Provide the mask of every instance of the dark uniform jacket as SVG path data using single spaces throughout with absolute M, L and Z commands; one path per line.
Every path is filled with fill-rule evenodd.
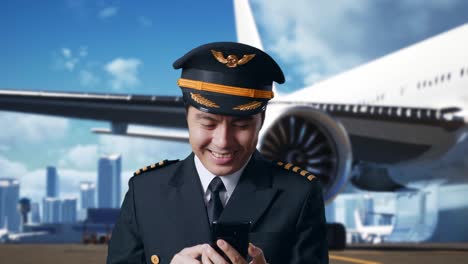
M 291 166 L 281 166 L 266 160 L 257 151 L 249 161 L 220 217 L 219 221 L 252 221 L 250 241 L 262 249 L 269 264 L 282 263 L 328 263 L 328 254 L 326 238 L 326 229 L 322 191 L 318 179 L 309 180 L 300 174 L 293 172 Z M 169 263 L 175 254 L 187 247 L 210 242 L 210 227 L 206 211 L 201 183 L 197 174 L 193 154 L 184 160 L 134 176 L 129 182 L 129 189 L 123 202 L 120 215 L 114 228 L 108 250 L 107 263 Z

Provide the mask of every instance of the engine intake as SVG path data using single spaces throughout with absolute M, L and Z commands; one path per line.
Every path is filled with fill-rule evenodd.
M 275 161 L 283 161 L 291 163 L 300 167 L 310 172 L 320 179 L 324 190 L 324 200 L 328 202 L 332 201 L 348 181 L 350 177 L 351 170 L 352 154 L 350 141 L 346 132 L 341 124 L 325 113 L 313 108 L 307 107 L 294 107 L 285 110 L 270 126 L 265 129 L 260 140 L 259 149 L 262 154 L 269 159 Z

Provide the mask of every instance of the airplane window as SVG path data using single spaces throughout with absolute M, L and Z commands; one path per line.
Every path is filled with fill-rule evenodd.
M 428 81 L 428 86 L 431 86 L 432 84 L 432 82 L 430 81 Z
M 422 87 L 425 87 L 426 85 L 426 81 L 423 81 Z
M 437 84 L 438 82 L 438 77 L 435 77 L 434 82 L 434 84 Z
M 440 80 L 441 80 L 442 83 L 444 81 L 444 77 L 446 76 L 442 75 Z
M 451 73 L 448 73 L 447 76 L 447 81 L 449 81 L 451 77 Z
M 462 77 L 464 74 L 464 69 L 461 69 L 460 74 Z

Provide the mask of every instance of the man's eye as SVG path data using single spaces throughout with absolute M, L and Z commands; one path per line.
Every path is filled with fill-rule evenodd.
M 247 128 L 249 125 L 249 123 L 235 123 L 234 126 L 240 128 Z
M 205 128 L 211 128 L 215 127 L 215 124 L 206 123 L 202 123 L 201 126 Z

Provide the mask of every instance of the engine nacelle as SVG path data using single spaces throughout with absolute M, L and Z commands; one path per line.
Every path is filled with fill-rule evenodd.
M 278 117 L 262 130 L 259 145 L 260 152 L 267 158 L 274 161 L 283 161 L 291 163 L 300 167 L 310 172 L 320 179 L 324 190 L 324 200 L 328 202 L 332 201 L 349 180 L 351 173 L 352 154 L 351 145 L 347 132 L 342 125 L 327 114 L 314 108 L 302 106 L 282 109 Z

